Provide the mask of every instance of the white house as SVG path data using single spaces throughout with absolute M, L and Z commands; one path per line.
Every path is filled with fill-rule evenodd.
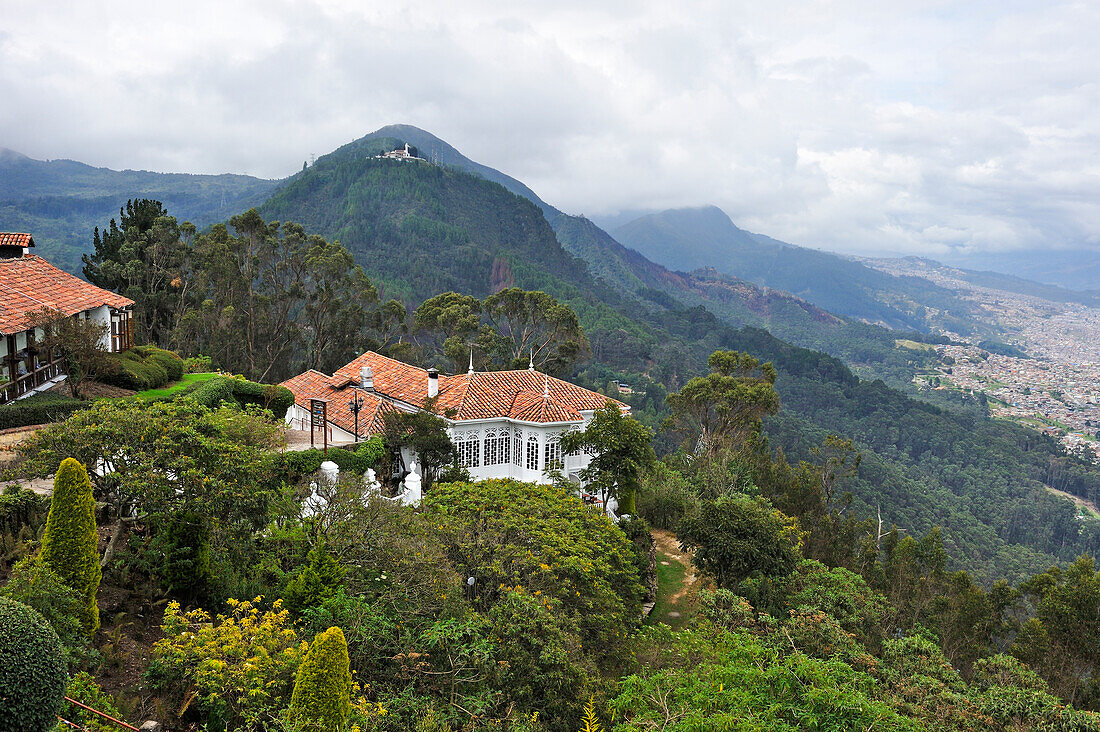
M 460 463 L 474 479 L 511 478 L 533 482 L 548 482 L 546 470 L 556 468 L 571 477 L 590 463 L 589 454 L 563 455 L 559 440 L 564 432 L 584 429 L 596 410 L 611 402 L 627 414 L 630 408 L 626 404 L 540 372 L 534 369 L 487 372 L 472 371 L 454 376 L 420 368 L 368 351 L 330 376 L 311 370 L 282 383 L 294 393 L 296 403 L 287 413 L 287 423 L 298 429 L 310 429 L 310 399 L 327 399 L 327 414 L 332 438 L 346 442 L 382 431 L 382 415 L 388 410 L 416 411 L 433 397 L 433 411 L 446 420 L 450 437 L 457 449 Z M 364 402 L 358 416 L 359 434 L 355 435 L 355 417 L 350 406 L 357 397 Z
M 59 269 L 29 251 L 35 244 L 30 233 L 0 233 L 0 404 L 26 396 L 58 379 L 63 373 L 62 365 L 53 356 L 34 347 L 44 336 L 44 331 L 33 322 L 43 310 L 57 311 L 64 316 L 95 321 L 108 326 L 102 345 L 112 352 L 124 351 L 133 344 L 132 300 L 95 286 Z

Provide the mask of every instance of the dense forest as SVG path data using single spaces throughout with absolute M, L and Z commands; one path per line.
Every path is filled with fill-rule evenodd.
M 710 371 L 669 396 L 669 431 L 682 446 L 657 462 L 645 427 L 611 406 L 573 439 L 596 454 L 590 478 L 639 514 L 613 523 L 601 508 L 584 505 L 568 484 L 539 485 L 497 480 L 471 483 L 457 470 L 439 477 L 418 508 L 393 503 L 364 487 L 363 471 L 380 463 L 404 428 L 328 456 L 341 466 L 337 479 L 320 479 L 321 451 L 283 452 L 280 416 L 258 406 L 203 406 L 189 397 L 104 400 L 38 432 L 22 445 L 12 475 L 55 475 L 50 499 L 17 489 L 0 497 L 6 579 L 0 589 L 0 660 L 0 690 L 20 688 L 0 728 L 36 732 L 53 728 L 55 713 L 98 730 L 91 713 L 60 703 L 60 692 L 117 718 L 155 718 L 171 730 L 324 730 L 513 731 L 757 729 L 1100 730 L 1100 697 L 1093 678 L 1100 574 L 1088 556 L 1014 583 L 1001 580 L 985 590 L 964 571 L 951 572 L 939 530 L 911 535 L 860 516 L 847 492 L 864 465 L 852 441 L 830 435 L 798 464 L 770 454 L 760 419 L 779 410 L 776 369 L 747 354 L 720 350 L 709 357 Z M 643 602 L 677 584 L 659 571 L 652 527 L 674 532 L 698 576 L 680 613 L 643 618 Z M 102 517 L 123 518 L 111 542 L 96 535 Z M 87 472 L 84 465 L 106 459 L 114 470 Z

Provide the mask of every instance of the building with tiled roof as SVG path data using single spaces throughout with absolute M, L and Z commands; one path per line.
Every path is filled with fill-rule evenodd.
M 310 429 L 311 399 L 325 399 L 331 438 L 350 442 L 381 431 L 383 416 L 388 409 L 408 412 L 429 407 L 448 422 L 450 436 L 458 451 L 460 463 L 476 479 L 511 477 L 528 481 L 547 482 L 546 470 L 556 468 L 571 476 L 587 466 L 590 455 L 562 455 L 559 440 L 564 432 L 583 429 L 596 410 L 611 402 L 627 413 L 626 404 L 533 369 L 486 372 L 469 371 L 465 374 L 447 375 L 414 366 L 368 351 L 329 376 L 310 370 L 282 383 L 294 393 L 296 404 L 287 412 L 287 422 L 298 429 Z M 361 399 L 357 422 L 350 405 Z
M 0 404 L 26 395 L 60 376 L 61 370 L 49 354 L 39 352 L 34 345 L 44 337 L 43 328 L 35 326 L 44 311 L 52 311 L 62 316 L 96 321 L 108 327 L 102 345 L 110 351 L 122 351 L 131 346 L 133 337 L 132 300 L 95 286 L 59 269 L 40 257 L 29 253 L 35 245 L 31 234 L 0 232 Z

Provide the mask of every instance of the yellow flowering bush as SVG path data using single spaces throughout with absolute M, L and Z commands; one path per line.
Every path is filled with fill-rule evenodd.
M 154 646 L 152 660 L 147 677 L 154 688 L 175 690 L 180 699 L 179 714 L 198 713 L 211 729 L 255 730 L 276 719 L 288 703 L 296 672 L 308 649 L 308 643 L 299 640 L 286 611 L 277 600 L 271 610 L 260 610 L 261 596 L 249 601 L 229 600 L 230 615 L 217 615 L 213 621 L 208 613 L 200 609 L 182 613 L 179 603 L 171 602 L 166 609 L 162 627 L 166 636 Z

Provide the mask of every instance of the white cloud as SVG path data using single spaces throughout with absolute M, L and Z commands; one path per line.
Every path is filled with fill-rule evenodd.
M 276 178 L 296 170 L 311 153 L 321 154 L 384 124 L 404 121 L 433 131 L 475 159 L 511 174 L 566 211 L 590 213 L 715 203 L 748 228 L 803 244 L 858 253 L 897 252 L 925 254 L 1100 243 L 1100 60 L 1093 43 L 1100 30 L 1100 6 L 1088 2 L 815 0 L 742 4 L 708 0 L 682 2 L 422 2 L 406 5 L 341 2 L 195 0 L 184 5 L 140 2 L 52 3 L 7 0 L 0 30 L 0 144 L 40 158 L 70 157 L 97 165 L 197 172 L 244 172 Z

